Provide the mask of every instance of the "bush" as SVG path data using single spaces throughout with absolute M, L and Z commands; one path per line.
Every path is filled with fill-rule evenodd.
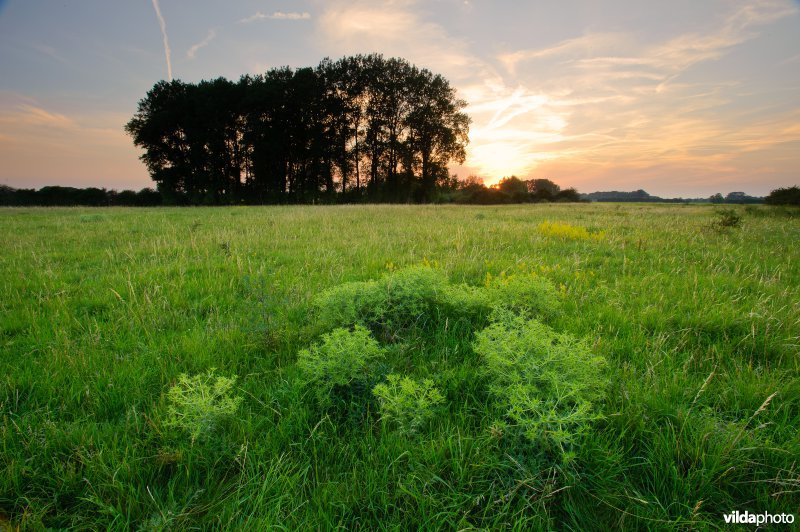
M 332 397 L 347 398 L 350 394 L 350 388 L 368 380 L 374 363 L 384 358 L 385 352 L 371 335 L 369 330 L 357 324 L 352 331 L 340 327 L 329 334 L 323 335 L 322 342 L 299 352 L 298 364 L 304 375 L 305 383 L 314 388 L 319 404 L 324 407 L 330 406 Z
M 216 375 L 213 369 L 204 374 L 200 374 L 190 377 L 185 374 L 180 374 L 178 383 L 168 390 L 167 396 L 169 403 L 165 427 L 176 428 L 187 433 L 193 443 L 199 439 L 207 439 L 219 426 L 222 421 L 235 413 L 243 399 L 238 396 L 232 397 L 230 393 L 236 381 L 236 376 L 230 378 Z
M 546 279 L 532 274 L 530 275 L 519 275 L 503 276 L 492 278 L 487 276 L 486 287 L 487 297 L 492 309 L 509 309 L 535 316 L 545 318 L 553 317 L 560 308 L 560 302 L 556 288 Z
M 769 195 L 765 198 L 765 202 L 770 205 L 791 205 L 800 206 L 800 187 L 796 186 L 785 188 L 779 188 L 771 191 Z
M 572 457 L 571 448 L 600 415 L 595 409 L 595 403 L 601 398 L 606 382 L 603 376 L 604 359 L 592 353 L 587 344 L 566 334 L 559 334 L 540 322 L 524 318 L 507 311 L 499 311 L 495 322 L 477 334 L 474 346 L 476 352 L 483 358 L 486 373 L 490 380 L 490 391 L 498 400 L 500 408 L 510 423 L 530 441 L 539 444 L 567 461 Z
M 396 334 L 413 326 L 424 326 L 437 318 L 436 309 L 438 297 L 447 285 L 447 278 L 441 271 L 421 266 L 408 268 L 387 274 L 377 281 L 347 283 L 324 291 L 313 302 L 320 322 L 326 327 L 337 326 L 348 326 L 358 323 L 370 328 L 390 341 Z
M 387 376 L 387 381 L 374 386 L 373 392 L 380 404 L 381 417 L 385 422 L 394 423 L 401 434 L 410 435 L 417 433 L 422 426 L 434 417 L 436 407 L 443 403 L 444 398 L 438 389 L 433 386 L 433 381 L 429 379 L 418 381 L 392 374 Z
M 736 228 L 741 227 L 742 217 L 736 209 L 721 209 L 716 211 L 715 212 L 717 217 L 714 223 L 714 226 L 721 229 L 728 228 Z
M 383 340 L 394 341 L 411 328 L 429 329 L 442 323 L 446 319 L 466 319 L 476 327 L 483 326 L 494 308 L 501 307 L 521 310 L 537 316 L 550 317 L 558 310 L 559 302 L 556 290 L 547 279 L 531 275 L 488 277 L 485 286 L 451 285 L 442 271 L 426 266 L 416 266 L 392 272 L 375 281 L 347 283 L 327 290 L 316 297 L 313 303 L 319 322 L 327 329 L 361 324 L 369 328 Z

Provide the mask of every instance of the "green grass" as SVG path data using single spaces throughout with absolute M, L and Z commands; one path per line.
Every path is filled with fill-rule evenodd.
M 0 525 L 89 529 L 168 528 L 377 528 L 650 529 L 725 528 L 722 513 L 739 510 L 800 513 L 800 378 L 800 218 L 759 208 L 742 209 L 742 227 L 720 230 L 711 206 L 596 205 L 446 206 L 378 206 L 146 209 L 4 209 L 0 219 Z M 548 322 L 555 330 L 584 338 L 607 360 L 610 383 L 601 406 L 604 418 L 594 424 L 569 467 L 543 461 L 534 448 L 496 431 L 491 402 L 469 332 L 457 322 L 395 347 L 394 361 L 407 361 L 397 372 L 433 380 L 445 398 L 443 411 L 414 439 L 387 429 L 373 412 L 360 422 L 345 422 L 318 409 L 309 390 L 298 385 L 297 353 L 321 338 L 310 304 L 319 292 L 344 282 L 377 279 L 389 269 L 424 263 L 437 264 L 453 283 L 481 284 L 502 274 L 536 272 L 557 286 L 563 309 Z M 194 375 L 215 368 L 220 376 L 238 376 L 234 393 L 244 398 L 234 417 L 226 420 L 212 443 L 200 444 L 167 427 L 168 391 L 182 373 Z M 543 221 L 583 228 L 594 238 L 571 238 L 538 230 Z

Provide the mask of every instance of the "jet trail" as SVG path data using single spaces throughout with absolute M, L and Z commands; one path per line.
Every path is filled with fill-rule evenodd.
M 167 72 L 169 81 L 173 80 L 171 61 L 171 52 L 168 40 L 165 21 L 161 13 L 159 2 L 158 0 L 152 0 L 152 3 L 159 21 L 160 27 L 162 34 L 167 68 Z

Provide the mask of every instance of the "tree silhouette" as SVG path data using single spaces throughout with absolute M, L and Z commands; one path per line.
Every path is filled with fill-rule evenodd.
M 765 199 L 765 203 L 772 205 L 791 205 L 800 206 L 800 187 L 796 186 L 785 188 L 779 188 L 771 191 L 769 195 Z
M 236 83 L 220 78 L 189 85 L 180 81 L 158 82 L 147 94 L 126 127 L 135 144 L 145 150 L 141 157 L 168 203 L 214 204 L 240 202 L 267 203 L 334 201 L 338 197 L 376 201 L 432 201 L 437 187 L 448 186 L 448 163 L 464 161 L 470 119 L 462 112 L 466 105 L 442 76 L 420 69 L 401 59 L 372 54 L 323 61 L 315 68 L 275 68 L 260 76 L 244 76 Z

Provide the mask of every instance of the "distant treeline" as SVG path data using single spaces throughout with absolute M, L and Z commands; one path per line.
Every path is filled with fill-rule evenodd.
M 486 187 L 479 178 L 471 177 L 464 181 L 451 177 L 438 183 L 434 200 L 439 203 L 482 204 L 499 204 L 555 201 L 560 202 L 581 201 L 578 192 L 572 188 L 563 190 L 556 184 L 546 179 L 538 179 L 523 181 L 513 176 L 503 179 L 497 186 Z M 119 192 L 102 188 L 80 188 L 57 186 L 47 186 L 38 190 L 30 189 L 16 189 L 0 184 L 0 206 L 154 206 L 174 204 L 174 196 L 163 197 L 161 193 L 148 187 L 139 191 L 125 190 Z M 346 196 L 338 195 L 329 199 L 333 202 L 353 201 L 358 200 L 364 202 L 370 201 L 369 196 Z
M 57 186 L 46 186 L 38 190 L 30 189 L 16 189 L 0 184 L 0 205 L 5 206 L 157 206 L 162 204 L 162 197 L 160 193 L 150 188 L 145 188 L 139 191 L 125 190 L 119 192 L 102 188 L 80 188 Z
M 159 81 L 138 104 L 138 110 L 125 127 L 137 146 L 145 150 L 141 157 L 167 204 L 239 204 L 345 202 L 436 202 L 439 191 L 450 186 L 449 163 L 464 161 L 470 118 L 462 111 L 466 105 L 445 78 L 400 59 L 373 54 L 348 57 L 335 61 L 325 59 L 315 68 L 274 68 L 262 75 L 240 77 L 238 83 L 222 78 L 194 83 Z
M 494 204 L 591 201 L 606 202 L 698 203 L 737 204 L 765 203 L 771 205 L 791 205 L 800 206 L 800 188 L 796 186 L 773 190 L 766 198 L 756 198 L 744 195 L 740 192 L 733 192 L 724 197 L 720 194 L 707 198 L 676 198 L 666 199 L 650 195 L 642 190 L 630 192 L 595 192 L 581 195 L 573 188 L 561 189 L 559 185 L 547 179 L 521 180 L 514 176 L 502 179 L 497 185 L 488 187 L 477 177 L 471 176 L 465 180 L 458 180 L 452 177 L 439 183 L 434 201 L 441 203 L 478 204 Z M 101 188 L 79 188 L 59 186 L 49 186 L 38 189 L 16 189 L 0 184 L 0 206 L 151 206 L 168 205 L 160 192 L 146 187 L 138 191 L 128 190 L 118 191 Z M 346 198 L 337 195 L 338 200 L 347 199 L 354 200 L 353 196 Z M 360 201 L 367 202 L 369 197 L 362 197 Z
M 501 180 L 496 186 L 488 187 L 483 184 L 482 180 L 474 176 L 470 176 L 466 180 L 453 182 L 450 188 L 443 189 L 441 195 L 446 201 L 457 203 L 480 204 L 524 203 L 529 202 L 578 202 L 582 200 L 577 190 L 570 188 L 562 190 L 559 185 L 547 179 L 541 179 L 521 180 L 515 176 L 508 177 Z
M 764 203 L 765 198 L 749 196 L 743 192 L 732 192 L 723 197 L 719 192 L 707 198 L 664 198 L 651 195 L 642 189 L 630 192 L 611 191 L 603 192 L 594 192 L 586 194 L 581 194 L 581 198 L 588 201 L 607 202 L 644 202 L 667 203 L 704 203 L 727 204 L 753 204 Z

